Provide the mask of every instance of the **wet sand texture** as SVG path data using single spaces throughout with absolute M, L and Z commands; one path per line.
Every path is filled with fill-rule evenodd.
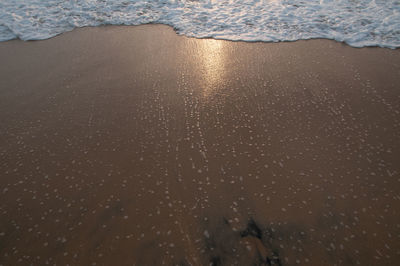
M 238 43 L 208 39 L 200 40 L 178 36 L 168 26 L 149 25 L 137 27 L 102 27 L 76 30 L 49 40 L 31 42 L 13 41 L 0 43 L 0 265 L 52 264 L 89 265 L 324 265 L 396 265 L 400 258 L 400 149 L 400 86 L 400 50 L 373 48 L 357 49 L 328 40 L 299 41 L 292 43 Z

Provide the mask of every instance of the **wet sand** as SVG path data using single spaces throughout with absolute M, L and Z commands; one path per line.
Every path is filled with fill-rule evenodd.
M 45 41 L 23 42 L 18 40 L 0 43 L 0 265 L 133 265 L 396 265 L 400 258 L 400 51 L 377 48 L 356 49 L 333 41 L 315 40 L 286 43 L 248 43 L 194 39 L 176 35 L 169 26 L 147 25 L 136 27 L 104 27 L 79 29 Z

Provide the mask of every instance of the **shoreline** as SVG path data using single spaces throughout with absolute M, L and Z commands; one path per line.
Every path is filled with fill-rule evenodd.
M 395 264 L 400 257 L 399 231 L 400 139 L 400 63 L 400 50 L 350 47 L 346 44 L 324 39 L 274 43 L 229 41 L 191 38 L 177 34 L 170 26 L 150 24 L 139 26 L 112 26 L 80 28 L 46 40 L 27 42 L 16 40 L 0 43 L 0 123 L 0 264 L 10 265 L 19 263 L 88 265 L 137 264 L 250 265 L 271 262 L 287 265 L 322 265 L 367 263 Z
M 148 24 L 132 25 L 115 25 L 111 24 L 94 26 L 90 26 L 78 27 L 71 30 L 56 35 L 46 39 L 42 39 L 24 40 L 17 38 L 0 42 L 0 43 L 17 41 L 30 42 L 37 42 L 44 41 L 59 37 L 65 34 L 68 34 L 77 30 L 84 30 L 94 28 L 104 28 L 111 27 L 109 28 L 120 27 L 138 27 L 155 26 L 166 27 L 170 28 L 174 31 L 177 36 L 181 36 L 187 38 L 202 40 L 208 40 L 208 39 L 220 41 L 224 41 L 236 43 L 256 43 L 263 44 L 261 43 L 269 44 L 273 43 L 277 44 L 282 43 L 292 43 L 302 41 L 331 41 L 348 46 L 352 48 L 358 49 L 369 48 L 379 48 L 392 50 L 396 50 L 400 49 L 400 47 L 390 47 L 379 45 L 372 45 L 359 47 L 357 46 L 352 46 L 345 41 L 340 41 L 330 38 L 325 38 L 319 37 L 304 39 L 277 41 L 269 41 L 253 40 L 255 41 L 247 40 L 234 40 L 221 38 L 211 37 L 197 37 L 185 35 L 180 33 L 176 30 L 174 26 L 168 24 L 156 23 L 146 23 Z

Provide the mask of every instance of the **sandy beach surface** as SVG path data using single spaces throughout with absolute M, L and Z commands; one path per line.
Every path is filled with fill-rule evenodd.
M 0 265 L 322 265 L 397 265 L 400 254 L 400 50 L 373 48 L 358 49 L 328 40 L 299 41 L 291 43 L 249 43 L 190 38 L 176 35 L 172 28 L 160 24 L 134 27 L 103 27 L 79 29 L 48 40 L 27 42 L 17 40 L 0 43 Z

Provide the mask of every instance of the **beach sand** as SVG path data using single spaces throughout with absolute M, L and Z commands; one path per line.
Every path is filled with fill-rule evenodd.
M 179 36 L 168 26 L 147 25 L 134 27 L 102 27 L 78 29 L 48 40 L 23 42 L 16 40 L 0 43 L 0 265 L 161 265 L 396 265 L 400 257 L 400 51 L 380 48 L 354 48 L 330 40 L 313 40 L 288 43 L 248 43 L 206 39 L 196 39 Z

